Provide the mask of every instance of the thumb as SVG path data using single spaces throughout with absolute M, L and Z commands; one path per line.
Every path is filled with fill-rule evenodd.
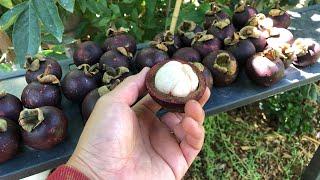
M 120 102 L 128 105 L 129 106 L 133 105 L 141 94 L 145 93 L 146 90 L 145 83 L 146 76 L 150 68 L 146 67 L 141 71 L 141 72 L 135 75 L 128 77 L 113 90 L 109 93 L 105 95 L 113 101 L 114 102 Z

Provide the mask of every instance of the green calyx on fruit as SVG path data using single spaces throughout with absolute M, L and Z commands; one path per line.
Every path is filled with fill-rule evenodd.
M 221 8 L 219 7 L 217 3 L 213 2 L 211 4 L 210 2 L 211 8 L 210 10 L 206 12 L 206 15 L 213 15 L 221 11 Z
M 6 132 L 7 130 L 7 121 L 3 119 L 0 118 L 0 132 Z
M 34 129 L 41 124 L 44 119 L 44 115 L 42 111 L 38 108 L 34 109 L 27 109 L 23 110 L 20 114 L 19 121 L 20 126 L 26 131 L 28 132 L 32 132 L 33 128 Z
M 6 96 L 7 95 L 6 91 L 2 90 L 0 92 L 0 99 Z
M 240 36 L 239 33 L 234 33 L 233 36 L 229 37 L 225 39 L 224 40 L 224 44 L 230 46 L 237 44 L 240 40 Z
M 191 21 L 186 21 L 186 20 L 182 22 L 178 28 L 178 30 L 177 30 L 179 35 L 183 35 L 189 39 L 190 39 L 194 38 L 195 34 L 193 31 L 195 30 L 196 26 L 197 26 L 195 22 Z
M 40 63 L 45 61 L 45 60 L 42 56 L 38 55 L 38 56 L 34 58 L 30 56 L 26 56 L 26 61 L 24 65 L 24 67 L 25 69 L 33 72 L 39 70 L 40 68 Z
M 230 56 L 228 53 L 222 53 L 218 54 L 215 61 L 214 60 L 213 68 L 214 68 L 221 72 L 226 74 L 231 75 L 235 73 L 236 69 L 232 68 L 233 67 L 232 64 Z
M 223 29 L 231 24 L 230 20 L 228 19 L 224 19 L 220 20 L 214 20 L 213 24 L 214 26 L 220 28 L 218 29 Z
M 261 31 L 257 30 L 259 29 L 253 26 L 245 26 L 245 27 L 241 29 L 239 34 L 241 39 L 254 38 L 259 38 L 261 35 Z
M 241 0 L 239 3 L 239 4 L 236 5 L 235 8 L 234 12 L 236 13 L 240 13 L 245 11 L 246 5 L 246 1 L 245 0 Z
M 193 64 L 202 72 L 204 71 L 204 65 L 198 62 L 194 62 Z
M 286 12 L 284 10 L 280 9 L 272 9 L 269 11 L 269 15 L 273 17 L 278 16 L 280 16 L 284 14 Z
M 103 76 L 103 83 L 105 84 L 109 84 L 112 80 L 116 80 L 120 78 L 123 74 L 130 72 L 130 70 L 126 67 L 120 67 L 115 69 L 113 68 L 107 68 L 106 71 Z
M 83 64 L 77 67 L 79 68 L 76 69 L 81 70 L 86 74 L 84 75 L 86 75 L 91 77 L 97 74 L 98 72 L 99 74 L 98 64 L 95 64 L 91 66 L 87 64 Z
M 203 32 L 196 33 L 196 34 L 192 42 L 192 45 L 197 42 L 203 42 L 208 41 L 214 39 L 214 36 L 210 34 L 207 34 L 207 31 L 203 31 Z

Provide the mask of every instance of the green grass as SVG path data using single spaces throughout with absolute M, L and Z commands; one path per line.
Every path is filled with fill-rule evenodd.
M 234 178 L 241 179 L 274 179 L 278 178 L 285 179 L 299 179 L 303 169 L 308 163 L 312 156 L 312 151 L 315 151 L 316 147 L 313 143 L 302 141 L 301 137 L 292 136 L 288 134 L 281 134 L 259 121 L 259 117 L 250 121 L 245 121 L 240 117 L 231 116 L 225 113 L 209 117 L 205 120 L 206 137 L 203 149 L 198 157 L 190 169 L 185 179 L 230 179 Z

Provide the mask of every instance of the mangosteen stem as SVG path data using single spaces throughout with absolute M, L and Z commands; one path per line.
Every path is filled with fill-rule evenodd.
M 170 27 L 170 31 L 173 35 L 175 31 L 175 30 L 179 15 L 180 11 L 181 3 L 182 5 L 182 0 L 176 0 L 176 2 L 173 14 L 171 23 Z
M 20 125 L 25 131 L 30 132 L 34 129 L 39 125 L 41 124 L 41 123 L 44 119 L 44 115 L 42 111 L 38 108 L 34 109 L 26 109 L 24 110 L 20 113 L 19 122 Z
M 7 121 L 3 119 L 0 118 L 0 132 L 6 132 L 7 130 Z
M 231 63 L 231 60 L 229 54 L 225 53 L 220 53 L 222 54 L 219 54 L 214 62 L 213 67 L 223 73 L 229 73 L 229 67 Z
M 6 96 L 7 94 L 5 90 L 1 90 L 0 93 L 0 98 L 2 98 Z

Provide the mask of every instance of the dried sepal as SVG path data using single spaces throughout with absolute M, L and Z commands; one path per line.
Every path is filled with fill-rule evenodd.
M 210 2 L 211 8 L 211 9 L 205 13 L 205 14 L 210 16 L 215 15 L 215 14 L 220 12 L 221 10 L 221 9 L 218 5 L 217 3 L 213 2 L 211 4 Z
M 44 119 L 44 115 L 41 109 L 37 108 L 35 109 L 27 109 L 23 110 L 20 114 L 19 121 L 20 126 L 26 131 L 28 132 L 32 132 L 32 130 L 33 130 L 42 123 Z
M 108 86 L 104 85 L 106 86 L 100 86 L 102 87 L 98 88 L 98 93 L 100 97 L 101 97 L 106 94 L 110 92 L 111 91 Z
M 45 84 L 51 84 L 58 85 L 60 84 L 60 80 L 54 75 L 50 74 L 45 75 L 47 74 L 42 74 L 38 76 L 37 79 L 40 83 Z
M 269 11 L 269 15 L 273 17 L 280 16 L 284 14 L 286 12 L 284 10 L 280 9 L 272 9 Z
M 119 52 L 123 55 L 127 57 L 132 58 L 133 56 L 134 55 L 130 52 L 124 47 L 118 47 L 117 50 Z
M 82 70 L 85 74 L 86 75 L 91 77 L 97 74 L 98 72 L 99 74 L 98 64 L 95 64 L 91 66 L 88 64 L 83 64 L 77 67 L 78 70 Z
M 273 61 L 279 59 L 280 57 L 280 52 L 273 48 L 269 48 L 263 51 L 264 56 Z
M 236 68 L 232 65 L 232 61 L 230 55 L 227 53 L 221 53 L 217 55 L 216 59 L 213 64 L 213 68 L 218 70 L 219 71 L 228 75 L 232 75 L 236 72 Z
M 109 84 L 112 80 L 116 80 L 122 76 L 123 74 L 128 73 L 131 71 L 126 67 L 119 67 L 115 69 L 113 68 L 107 68 L 106 71 L 103 76 L 103 80 L 102 80 L 104 84 Z
M 0 133 L 6 132 L 7 130 L 7 125 L 8 127 L 7 122 L 5 119 L 4 119 L 0 118 Z
M 301 39 L 297 39 L 294 43 L 293 46 L 295 53 L 298 57 L 303 56 L 307 54 L 309 50 L 309 46 L 307 42 Z
M 184 34 L 189 33 L 195 30 L 196 26 L 197 26 L 195 22 L 191 21 L 184 20 L 179 26 L 177 31 L 179 35 L 186 35 Z
M 228 19 L 216 20 L 214 20 L 213 24 L 214 26 L 220 28 L 218 29 L 223 29 L 231 24 L 230 19 L 226 18 Z
M 115 36 L 121 34 L 127 33 L 129 30 L 129 29 L 121 27 L 118 29 L 113 25 L 115 24 L 111 25 L 111 27 L 107 29 L 107 37 L 110 37 Z
M 233 36 L 229 37 L 225 39 L 224 40 L 224 44 L 230 46 L 237 44 L 240 40 L 240 36 L 239 33 L 234 33 Z
M 258 38 L 260 37 L 262 32 L 257 28 L 253 26 L 245 26 L 245 27 L 241 29 L 239 34 L 241 39 L 254 38 Z
M 33 71 L 32 72 L 36 71 L 40 69 L 40 63 L 45 61 L 45 60 L 42 56 L 38 56 L 34 58 L 30 56 L 26 56 L 26 61 L 24 65 L 24 68 L 29 71 Z
M 245 11 L 246 6 L 246 2 L 242 0 L 239 2 L 240 3 L 236 5 L 235 8 L 234 12 L 236 13 L 240 13 Z
M 197 42 L 203 42 L 208 41 L 214 39 L 214 36 L 211 34 L 207 34 L 207 31 L 203 31 L 203 32 L 196 33 L 196 34 L 192 42 L 192 45 Z
M 204 65 L 198 62 L 194 62 L 193 64 L 202 72 L 204 71 Z

